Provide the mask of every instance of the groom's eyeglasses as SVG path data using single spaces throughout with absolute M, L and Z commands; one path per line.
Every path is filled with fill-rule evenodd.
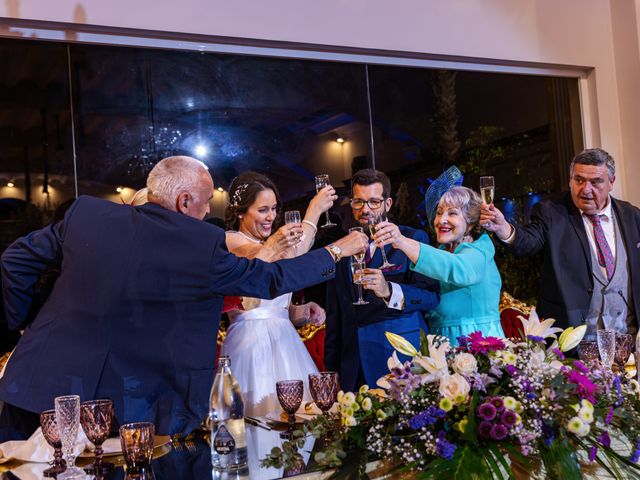
M 353 209 L 358 210 L 364 208 L 364 205 L 367 204 L 371 210 L 375 210 L 380 209 L 384 202 L 384 199 L 380 199 L 372 198 L 368 200 L 358 199 L 360 198 L 355 198 L 351 200 L 350 204 Z

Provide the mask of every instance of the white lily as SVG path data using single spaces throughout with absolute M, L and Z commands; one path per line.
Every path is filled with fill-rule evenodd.
M 425 383 L 431 382 L 439 379 L 445 375 L 449 374 L 446 354 L 450 347 L 449 341 L 444 341 L 437 347 L 434 346 L 435 335 L 428 335 L 427 337 L 429 350 L 429 356 L 416 355 L 413 360 L 414 365 L 418 366 L 427 372 L 427 375 L 422 375 L 422 382 Z
M 415 348 L 411 343 L 401 336 L 390 332 L 385 332 L 385 335 L 392 346 L 399 352 L 408 356 L 413 357 L 418 354 L 417 350 Z
M 529 336 L 529 335 L 542 338 L 556 338 L 556 332 L 562 332 L 563 328 L 553 327 L 551 326 L 555 323 L 555 319 L 550 318 L 540 321 L 534 307 L 532 308 L 530 313 L 528 319 L 522 316 L 518 316 L 522 323 L 525 337 Z
M 387 365 L 390 372 L 395 368 L 403 368 L 403 364 L 400 361 L 397 355 L 396 351 L 394 351 L 387 361 Z M 390 385 L 388 379 L 392 377 L 390 373 L 376 380 L 376 384 L 382 388 L 386 389 L 386 390 L 390 389 Z
M 558 340 L 559 347 L 562 352 L 565 352 L 574 348 L 578 345 L 586 333 L 587 325 L 582 325 L 575 328 L 573 327 L 569 327 L 562 332 Z

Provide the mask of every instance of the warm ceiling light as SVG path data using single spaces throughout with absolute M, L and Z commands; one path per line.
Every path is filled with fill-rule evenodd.
M 123 191 L 123 187 L 117 187 L 116 189 L 117 193 L 121 193 Z
M 7 187 L 13 187 L 15 186 L 13 182 L 8 182 L 7 185 Z
M 221 187 L 219 187 L 216 189 L 220 192 L 222 192 L 225 190 Z
M 343 142 L 344 144 L 345 140 L 344 138 L 339 136 L 336 140 L 337 142 L 342 144 Z

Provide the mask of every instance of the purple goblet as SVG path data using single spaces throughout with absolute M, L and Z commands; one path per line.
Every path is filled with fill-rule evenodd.
M 46 477 L 56 477 L 56 475 L 66 470 L 66 464 L 63 459 L 62 444 L 59 434 L 56 421 L 55 410 L 48 410 L 40 414 L 40 423 L 44 438 L 50 446 L 54 448 L 54 461 L 52 466 L 43 471 L 43 475 Z
M 316 404 L 325 416 L 336 401 L 339 388 L 338 374 L 335 372 L 320 372 L 309 375 L 309 385 L 312 396 Z
M 628 360 L 631 354 L 633 345 L 633 339 L 632 335 L 628 334 L 620 333 L 616 333 L 616 340 L 615 363 L 619 366 L 621 370 L 624 370 L 624 367 Z
M 290 434 L 295 428 L 295 414 L 301 404 L 303 398 L 304 386 L 302 380 L 286 380 L 276 382 L 276 391 L 279 402 L 283 409 L 288 415 L 288 430 Z
M 588 364 L 599 360 L 599 351 L 598 346 L 596 340 L 584 340 L 579 343 L 578 348 L 578 355 L 580 360 Z
M 93 475 L 99 476 L 113 470 L 115 464 L 102 461 L 103 453 L 102 444 L 107 438 L 111 430 L 111 426 L 114 413 L 113 401 L 109 399 L 101 399 L 84 402 L 81 404 L 80 417 L 82 427 L 88 439 L 95 445 L 94 460 L 93 464 L 84 469 L 86 473 Z

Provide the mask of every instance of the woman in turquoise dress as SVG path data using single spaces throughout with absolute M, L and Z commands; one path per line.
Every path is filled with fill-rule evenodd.
M 403 236 L 395 224 L 386 222 L 379 225 L 375 238 L 379 245 L 391 244 L 405 253 L 413 263 L 411 269 L 439 281 L 441 290 L 440 304 L 432 311 L 428 321 L 429 333 L 446 336 L 450 339 L 452 347 L 458 345 L 458 337 L 479 331 L 485 336 L 504 337 L 500 322 L 499 305 L 501 278 L 494 260 L 495 249 L 490 237 L 479 229 L 480 206 L 482 202 L 479 194 L 466 187 L 455 186 L 443 194 L 438 203 L 433 224 L 440 246 L 436 248 Z

